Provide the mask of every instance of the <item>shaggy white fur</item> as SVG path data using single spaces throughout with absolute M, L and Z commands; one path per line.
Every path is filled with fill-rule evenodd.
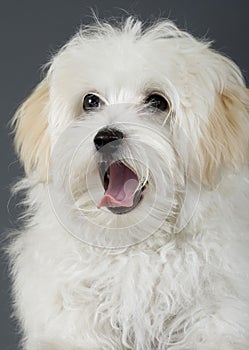
M 239 69 L 233 62 L 211 49 L 209 43 L 194 39 L 191 35 L 181 31 L 168 21 L 163 21 L 144 29 L 139 21 L 129 18 L 119 26 L 102 23 L 83 28 L 51 59 L 46 76 L 14 116 L 15 144 L 27 175 L 14 189 L 26 191 L 26 223 L 14 236 L 9 249 L 13 272 L 15 311 L 23 331 L 23 350 L 109 350 L 113 349 L 154 350 L 247 350 L 249 346 L 249 231 L 248 207 L 249 203 L 248 148 L 249 122 L 248 114 L 249 96 Z M 97 146 L 96 135 L 106 129 L 123 134 L 109 152 Z M 102 165 L 107 167 L 101 175 Z

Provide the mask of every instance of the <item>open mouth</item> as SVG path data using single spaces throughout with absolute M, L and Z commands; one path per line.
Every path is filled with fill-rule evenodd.
M 107 162 L 101 162 L 99 165 L 99 170 L 101 179 L 105 192 L 98 205 L 98 208 L 107 207 L 111 211 L 116 214 L 122 214 L 127 213 L 134 209 L 142 199 L 142 193 L 145 187 L 146 186 L 140 184 L 137 174 L 131 169 L 121 161 L 117 161 L 107 165 Z

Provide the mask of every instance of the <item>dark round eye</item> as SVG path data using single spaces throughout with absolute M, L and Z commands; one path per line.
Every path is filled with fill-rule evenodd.
M 167 100 L 162 96 L 158 94 L 155 93 L 148 96 L 145 101 L 145 105 L 146 103 L 150 108 L 157 109 L 164 112 L 169 110 L 169 104 Z
M 100 97 L 94 94 L 86 94 L 83 101 L 83 109 L 86 111 L 98 109 L 102 106 L 103 102 L 100 98 Z

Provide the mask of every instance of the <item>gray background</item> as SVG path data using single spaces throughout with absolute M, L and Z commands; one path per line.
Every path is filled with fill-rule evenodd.
M 163 17 L 168 17 L 173 20 L 182 28 L 187 29 L 195 35 L 215 40 L 214 47 L 232 58 L 240 66 L 248 81 L 249 75 L 249 51 L 248 47 L 249 29 L 249 0 L 207 0 L 203 1 L 179 0 L 117 1 L 111 0 L 93 1 L 67 0 L 44 0 L 40 1 L 32 0 L 10 0 L 6 1 L 2 0 L 0 6 L 0 81 L 1 95 L 0 111 L 1 123 L 0 147 L 1 163 L 1 192 L 0 231 L 3 245 L 6 232 L 17 225 L 16 220 L 18 212 L 17 199 L 13 197 L 7 206 L 10 186 L 22 175 L 22 170 L 19 166 L 13 151 L 7 123 L 19 104 L 40 79 L 40 68 L 49 58 L 52 52 L 60 47 L 76 30 L 81 23 L 91 23 L 91 14 L 90 7 L 94 9 L 101 18 L 107 18 L 111 16 L 124 16 L 126 12 L 137 15 L 143 19 Z M 10 317 L 11 311 L 10 288 L 7 271 L 7 263 L 1 253 L 0 286 L 0 350 L 13 350 L 17 349 L 18 334 L 17 327 Z

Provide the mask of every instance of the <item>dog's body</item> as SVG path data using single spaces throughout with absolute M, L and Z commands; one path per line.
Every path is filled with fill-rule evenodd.
M 24 331 L 23 346 L 25 350 L 101 350 L 108 349 L 167 350 L 247 350 L 249 345 L 249 294 L 248 290 L 249 244 L 248 206 L 249 202 L 248 144 L 249 128 L 248 107 L 249 97 L 239 70 L 231 61 L 211 50 L 208 44 L 196 40 L 167 22 L 162 22 L 142 32 L 141 23 L 128 19 L 121 29 L 103 24 L 82 30 L 53 58 L 47 75 L 31 96 L 18 111 L 14 119 L 16 131 L 16 146 L 28 176 L 16 188 L 27 190 L 28 222 L 10 246 L 14 283 L 16 314 Z

